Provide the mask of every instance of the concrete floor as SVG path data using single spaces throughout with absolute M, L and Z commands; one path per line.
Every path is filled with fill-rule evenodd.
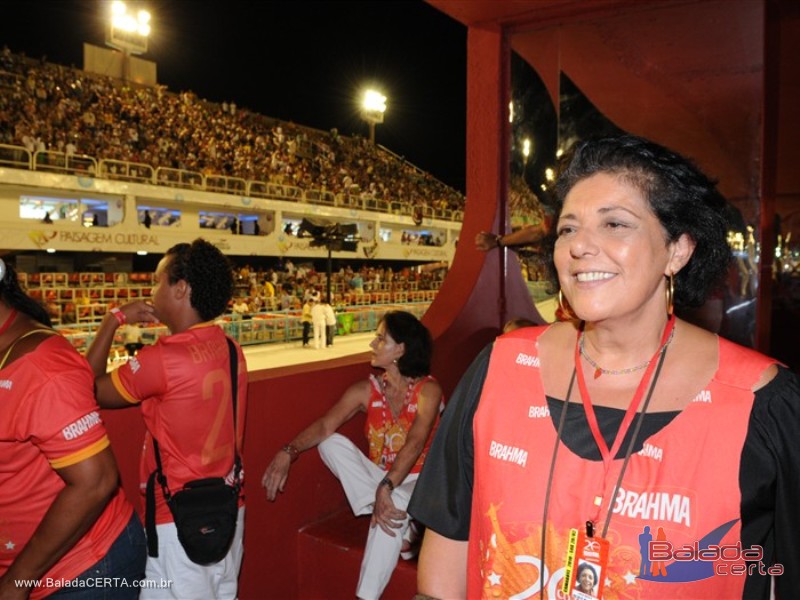
M 335 336 L 333 346 L 319 349 L 314 349 L 312 345 L 303 348 L 300 340 L 287 343 L 275 343 L 243 346 L 249 372 L 262 370 L 317 362 L 356 355 L 370 351 L 369 344 L 375 336 L 374 332 Z

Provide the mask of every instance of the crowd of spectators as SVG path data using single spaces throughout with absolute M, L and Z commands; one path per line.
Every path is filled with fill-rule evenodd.
M 545 206 L 535 193 L 521 176 L 512 174 L 510 178 L 508 201 L 508 206 L 512 214 L 517 215 L 524 215 L 527 221 L 525 225 L 538 225 L 548 219 L 548 212 Z
M 235 319 L 261 312 L 300 310 L 304 302 L 312 297 L 317 303 L 327 298 L 328 289 L 326 272 L 317 270 L 312 262 L 305 262 L 295 265 L 290 258 L 280 259 L 269 268 L 254 268 L 248 264 L 234 267 L 235 292 L 228 306 L 227 317 Z M 442 262 L 416 266 L 394 266 L 366 263 L 356 268 L 349 265 L 335 269 L 331 275 L 331 305 L 341 310 L 347 306 L 422 301 L 411 292 L 438 291 L 447 273 L 447 264 Z M 102 293 L 112 291 L 109 287 L 95 288 L 97 284 L 82 280 L 82 285 L 90 286 L 97 294 L 79 294 L 63 300 L 54 287 L 45 292 L 36 285 L 34 296 L 43 306 L 54 322 L 64 325 L 92 322 L 94 308 L 105 305 L 102 311 L 95 313 L 102 316 L 107 308 L 113 308 L 119 301 Z M 63 285 L 67 286 L 67 280 L 78 273 L 63 273 Z
M 269 269 L 255 268 L 245 265 L 236 270 L 237 295 L 230 307 L 231 313 L 240 315 L 268 310 L 300 309 L 306 300 L 313 298 L 318 301 L 327 295 L 327 273 L 316 271 L 312 263 L 295 265 L 288 259 Z M 404 267 L 394 270 L 389 266 L 379 266 L 365 264 L 354 270 L 349 264 L 331 273 L 331 304 L 338 307 L 369 302 L 359 300 L 358 295 L 384 292 L 438 290 L 446 274 L 446 268 L 424 268 Z
M 214 103 L 198 98 L 191 90 L 172 94 L 164 85 L 142 86 L 56 64 L 31 59 L 4 48 L 0 54 L 0 144 L 24 146 L 31 152 L 51 151 L 172 168 L 212 175 L 221 175 L 341 194 L 346 198 L 368 198 L 442 210 L 464 210 L 464 196 L 390 152 L 359 136 L 345 137 L 335 129 L 323 132 L 264 116 L 230 102 Z

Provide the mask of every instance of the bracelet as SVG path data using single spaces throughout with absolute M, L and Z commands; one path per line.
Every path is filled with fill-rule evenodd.
M 127 319 L 123 311 L 116 307 L 110 309 L 111 316 L 114 316 L 120 326 L 126 324 Z
M 386 476 L 379 482 L 378 487 L 384 486 L 388 487 L 390 493 L 394 491 L 395 487 L 391 480 Z
M 502 242 L 503 235 L 498 233 L 495 237 L 495 243 L 498 248 L 503 248 L 504 246 Z
M 286 444 L 280 449 L 290 455 L 290 460 L 292 463 L 296 461 L 300 453 L 298 449 L 291 444 Z

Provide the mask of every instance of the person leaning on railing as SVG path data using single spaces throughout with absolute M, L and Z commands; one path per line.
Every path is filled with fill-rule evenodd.
M 543 225 L 531 225 L 506 234 L 498 234 L 482 231 L 476 235 L 475 241 L 476 247 L 479 251 L 487 252 L 495 248 L 501 248 L 508 247 L 512 248 L 530 245 L 539 242 L 544 238 L 546 231 Z

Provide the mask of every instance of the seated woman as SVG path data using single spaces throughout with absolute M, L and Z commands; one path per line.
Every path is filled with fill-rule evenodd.
M 359 381 L 349 387 L 339 401 L 325 414 L 300 433 L 273 458 L 262 479 L 269 500 L 275 500 L 278 492 L 284 489 L 291 465 L 303 451 L 318 445 L 322 459 L 341 482 L 354 514 L 359 515 L 373 514 L 356 594 L 360 599 L 376 599 L 380 597 L 396 565 L 405 539 L 410 542 L 410 519 L 405 510 L 414 488 L 439 418 L 442 395 L 440 384 L 429 374 L 432 346 L 429 331 L 410 312 L 390 311 L 379 324 L 372 348 L 372 366 L 383 371 L 382 375 Z M 350 440 L 334 432 L 359 412 L 366 413 L 366 429 L 369 445 L 369 457 L 364 456 Z
M 86 360 L 78 354 L 68 341 L 51 329 L 47 312 L 22 291 L 13 268 L 0 258 L 0 392 L 0 549 L 0 598 L 39 598 L 53 594 L 91 590 L 117 599 L 138 598 L 138 582 L 144 577 L 145 543 L 143 528 L 120 488 L 117 467 L 93 393 L 93 375 Z M 43 585 L 33 588 L 34 580 L 40 580 Z M 46 580 L 57 582 L 48 589 Z

